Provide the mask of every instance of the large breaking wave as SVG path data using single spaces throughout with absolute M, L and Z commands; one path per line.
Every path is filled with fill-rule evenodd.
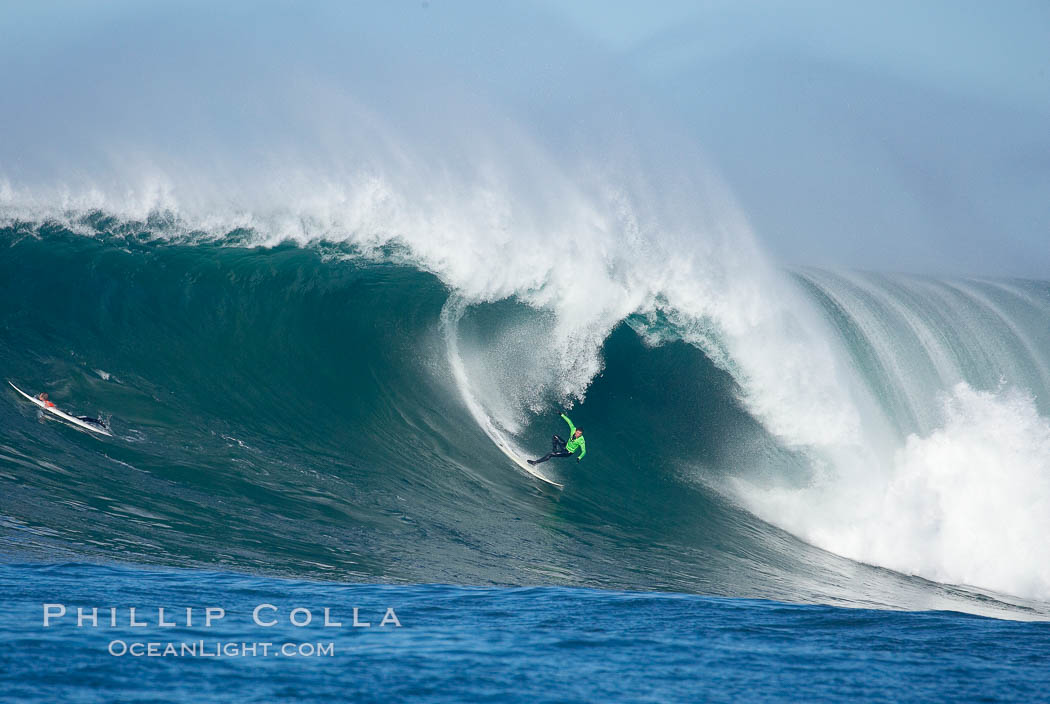
M 358 579 L 599 585 L 896 606 L 1042 610 L 1050 580 L 1037 555 L 1046 524 L 1048 441 L 1044 350 L 1049 286 L 1036 282 L 943 281 L 914 277 L 765 270 L 771 288 L 755 284 L 756 309 L 732 310 L 730 292 L 713 290 L 710 308 L 661 290 L 599 323 L 540 289 L 484 297 L 407 263 L 410 253 L 390 248 L 365 256 L 344 242 L 252 248 L 250 232 L 194 243 L 161 240 L 147 226 L 94 217 L 92 237 L 52 225 L 15 225 L 3 230 L 4 309 L 0 353 L 5 375 L 74 409 L 110 413 L 118 440 L 103 442 L 38 419 L 12 392 L 1 410 L 5 540 L 9 550 L 180 564 L 223 564 L 243 569 Z M 548 468 L 567 487 L 562 494 L 537 483 L 498 451 L 485 426 L 538 455 L 564 407 L 588 430 L 588 460 Z

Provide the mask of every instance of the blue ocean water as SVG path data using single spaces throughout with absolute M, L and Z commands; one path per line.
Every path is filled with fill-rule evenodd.
M 1050 683 L 1050 624 L 1007 621 L 947 612 L 905 612 L 787 604 L 764 600 L 556 587 L 531 588 L 353 584 L 276 579 L 213 571 L 159 570 L 68 563 L 0 565 L 0 588 L 6 597 L 0 625 L 0 685 L 5 701 L 220 701 L 243 702 L 345 700 L 349 701 L 506 702 L 687 701 L 1033 701 L 1045 699 Z M 76 608 L 99 608 L 98 627 L 77 624 Z M 225 615 L 204 626 L 205 608 L 222 608 Z M 43 624 L 46 604 L 57 614 L 60 603 L 67 611 Z M 158 606 L 175 626 L 158 627 Z M 197 655 L 181 654 L 182 643 L 197 645 Z M 398 624 L 379 625 L 391 608 Z M 323 625 L 324 608 L 341 627 Z M 144 627 L 129 627 L 130 607 Z M 117 627 L 108 624 L 111 606 L 117 608 Z M 192 626 L 185 626 L 185 607 L 193 608 Z M 259 620 L 274 626 L 256 625 L 252 612 L 260 605 Z M 353 627 L 355 606 L 359 621 L 371 627 Z M 168 642 L 181 652 L 163 655 Z

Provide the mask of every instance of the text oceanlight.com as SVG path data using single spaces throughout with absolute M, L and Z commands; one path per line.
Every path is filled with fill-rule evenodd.
M 108 646 L 109 654 L 118 657 L 128 656 L 135 657 L 238 657 L 273 656 L 296 657 L 335 656 L 334 642 L 328 641 L 292 643 L 215 641 L 211 642 L 205 640 L 176 642 L 170 641 L 164 642 L 126 641 L 117 639 L 110 642 Z

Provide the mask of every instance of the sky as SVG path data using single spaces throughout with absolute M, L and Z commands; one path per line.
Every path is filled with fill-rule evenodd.
M 1050 3 L 920 2 L 854 3 L 806 2 L 671 2 L 654 4 L 652 13 L 639 13 L 637 4 L 592 2 L 560 4 L 576 24 L 628 56 L 672 104 L 718 165 L 762 237 L 783 260 L 795 263 L 891 270 L 1046 277 L 1050 263 Z
M 202 179 L 201 189 L 250 202 L 243 184 L 260 171 L 346 169 L 346 163 L 376 163 L 406 154 L 469 170 L 499 150 L 476 146 L 518 140 L 540 145 L 549 161 L 597 160 L 609 144 L 639 154 L 655 191 L 674 188 L 694 157 L 726 183 L 764 245 L 785 264 L 939 273 L 1050 278 L 1050 9 L 1046 2 L 700 2 L 622 3 L 542 0 L 502 4 L 457 2 L 351 3 L 96 2 L 3 3 L 0 86 L 0 186 L 12 190 L 54 187 L 127 191 L 150 169 L 162 171 L 185 192 Z M 536 151 L 504 149 L 503 158 Z

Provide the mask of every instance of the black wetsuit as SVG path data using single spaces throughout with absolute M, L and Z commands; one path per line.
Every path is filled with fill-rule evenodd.
M 528 460 L 530 464 L 536 464 L 545 462 L 553 457 L 572 457 L 574 454 L 566 450 L 566 441 L 562 439 L 557 435 L 552 436 L 552 451 L 537 460 Z

